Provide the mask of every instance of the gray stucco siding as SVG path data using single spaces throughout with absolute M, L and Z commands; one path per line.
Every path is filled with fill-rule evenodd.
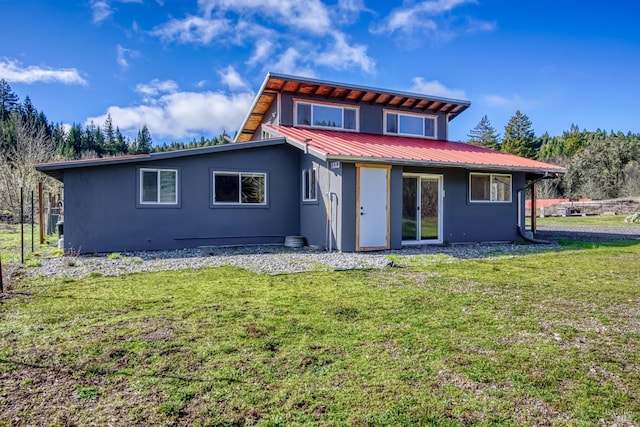
M 298 234 L 300 226 L 299 209 L 300 194 L 298 149 L 282 145 L 180 158 L 129 164 L 70 169 L 64 171 L 65 201 L 65 249 L 86 252 L 105 252 L 135 250 L 171 249 L 204 245 L 270 243 L 282 243 L 285 236 Z M 228 171 L 265 172 L 267 179 L 267 204 L 263 206 L 225 206 L 213 205 L 212 170 Z M 140 168 L 178 168 L 178 206 L 140 206 L 139 201 L 139 172 Z

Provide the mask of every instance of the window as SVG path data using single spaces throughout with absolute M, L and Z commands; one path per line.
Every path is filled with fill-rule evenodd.
M 385 112 L 385 133 L 390 134 L 394 134 L 434 138 L 436 137 L 436 117 L 412 114 L 404 114 L 393 112 Z
M 177 190 L 178 171 L 174 169 L 140 169 L 140 204 L 176 205 L 178 203 Z
M 297 125 L 348 130 L 357 130 L 357 108 L 344 107 L 322 104 L 317 104 L 298 102 L 296 104 L 296 118 L 295 122 Z
M 317 172 L 315 168 L 312 168 L 303 170 L 302 175 L 302 183 L 303 197 L 303 201 L 317 201 L 316 189 L 317 187 Z
M 511 175 L 492 174 L 470 173 L 470 200 L 473 202 L 511 202 L 511 197 L 512 179 Z
M 213 172 L 213 200 L 214 204 L 266 205 L 266 173 L 232 172 Z

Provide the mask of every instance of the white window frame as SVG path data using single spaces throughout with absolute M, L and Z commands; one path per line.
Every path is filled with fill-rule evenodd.
M 387 135 L 394 135 L 407 136 L 419 138 L 432 139 L 437 139 L 438 119 L 437 115 L 420 114 L 403 112 L 395 110 L 384 110 L 383 133 Z M 400 130 L 400 116 L 406 116 L 419 117 L 423 119 L 423 135 L 418 135 L 410 133 L 402 133 Z M 398 122 L 397 125 L 396 123 L 398 131 L 394 133 L 395 132 L 388 132 L 387 129 L 388 114 L 396 114 Z M 433 126 L 434 132 L 433 136 L 424 135 L 424 131 L 425 127 L 424 121 L 428 119 L 433 121 Z
M 318 184 L 318 172 L 316 167 L 311 167 L 302 171 L 302 202 L 317 202 Z M 308 194 L 313 194 L 313 198 L 309 197 L 308 199 L 306 196 Z M 311 180 L 311 176 L 313 176 L 314 180 Z
M 139 201 L 140 205 L 155 205 L 174 206 L 178 205 L 179 195 L 179 176 L 178 169 L 170 168 L 139 168 Z M 173 172 L 175 175 L 175 197 L 174 201 L 166 202 L 161 201 L 161 184 L 160 173 L 163 172 Z M 143 195 L 144 191 L 144 181 L 143 176 L 145 172 L 155 172 L 157 175 L 157 201 L 144 201 Z
M 513 178 L 511 174 L 489 173 L 479 173 L 473 172 L 469 174 L 469 201 L 472 203 L 512 203 L 513 183 Z M 478 200 L 472 198 L 473 191 L 472 190 L 472 176 L 489 176 L 489 186 L 490 200 Z M 498 178 L 496 177 L 508 178 L 510 182 L 510 190 L 508 194 L 509 198 L 508 200 L 497 200 L 497 195 L 495 191 L 494 184 L 494 178 Z
M 216 170 L 212 172 L 212 191 L 211 198 L 213 206 L 266 206 L 268 199 L 268 192 L 267 173 L 263 172 L 241 171 L 232 171 Z M 225 175 L 227 176 L 236 175 L 239 181 L 238 186 L 239 190 L 238 192 L 238 202 L 219 202 L 215 200 L 216 190 L 216 175 Z M 242 201 L 242 176 L 261 176 L 263 180 L 264 201 L 260 203 L 248 203 Z
M 294 100 L 294 123 L 296 127 L 318 128 L 320 129 L 337 130 L 351 132 L 359 132 L 359 106 L 344 105 L 311 101 L 307 100 Z M 342 127 L 322 126 L 313 124 L 314 106 L 319 106 L 339 109 L 342 110 Z M 307 125 L 307 124 L 298 123 L 298 105 L 302 104 L 310 105 L 311 111 L 311 124 Z M 344 112 L 346 108 L 355 112 L 355 129 L 344 128 L 345 120 Z

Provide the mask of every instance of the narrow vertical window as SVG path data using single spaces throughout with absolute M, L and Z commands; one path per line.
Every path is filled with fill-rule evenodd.
M 302 175 L 303 201 L 317 201 L 317 191 L 316 193 L 317 185 L 317 172 L 315 168 L 311 168 L 309 169 L 304 169 Z

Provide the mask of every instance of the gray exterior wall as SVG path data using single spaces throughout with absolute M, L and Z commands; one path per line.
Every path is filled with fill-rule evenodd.
M 65 250 L 79 250 L 83 253 L 184 248 L 205 245 L 283 243 L 285 235 L 298 235 L 300 228 L 300 181 L 299 150 L 286 145 L 281 145 L 145 162 L 69 169 L 64 171 L 65 200 Z M 229 171 L 262 172 L 267 173 L 267 206 L 212 206 L 212 170 Z M 179 169 L 178 190 L 178 207 L 139 206 L 139 167 L 149 168 L 166 167 Z
M 360 126 L 359 131 L 362 133 L 379 134 L 383 134 L 383 111 L 386 109 L 380 105 L 365 103 L 357 103 L 345 101 L 339 104 L 359 106 L 359 111 Z M 279 125 L 294 126 L 294 99 L 303 99 L 323 101 L 327 102 L 326 98 L 322 97 L 315 98 L 302 95 L 297 96 L 287 93 L 280 94 L 281 109 Z M 439 113 L 431 115 L 437 116 L 437 127 L 436 138 L 442 140 L 447 140 L 447 126 L 448 126 L 446 114 Z M 400 109 L 392 108 L 397 111 L 416 112 L 408 109 Z
M 404 168 L 404 172 L 443 175 L 443 188 L 445 195 L 443 202 L 443 242 L 448 243 L 494 241 L 516 241 L 521 240 L 517 232 L 518 216 L 518 205 L 517 190 L 525 186 L 525 173 L 512 173 L 512 201 L 508 203 L 478 203 L 469 201 L 469 173 L 474 172 L 481 172 L 458 168 L 437 169 L 433 168 Z M 481 170 L 482 173 L 506 173 L 503 171 Z

